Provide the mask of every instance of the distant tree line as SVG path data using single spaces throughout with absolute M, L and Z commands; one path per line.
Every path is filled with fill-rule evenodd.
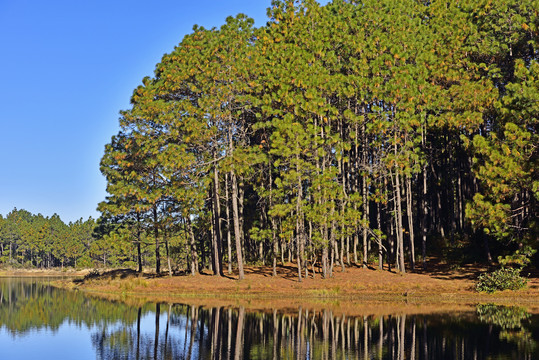
M 118 226 L 105 229 L 103 225 L 90 217 L 86 220 L 80 219 L 74 222 L 64 223 L 57 214 L 47 217 L 40 214 L 35 215 L 25 210 L 14 209 L 4 217 L 0 214 L 0 265 L 13 267 L 36 268 L 63 268 L 67 267 L 82 268 L 93 268 L 99 266 L 107 267 L 136 265 L 137 261 L 134 249 L 128 242 L 121 238 L 123 232 Z M 145 259 L 149 265 L 153 265 L 150 254 L 150 258 Z
M 0 263 L 7 265 L 17 265 L 29 267 L 45 268 L 69 266 L 77 266 L 77 262 L 85 261 L 83 255 L 89 251 L 94 239 L 92 237 L 95 221 L 91 218 L 86 221 L 80 220 L 66 225 L 57 214 L 47 218 L 41 214 L 35 215 L 25 210 L 14 209 L 4 217 L 0 214 Z

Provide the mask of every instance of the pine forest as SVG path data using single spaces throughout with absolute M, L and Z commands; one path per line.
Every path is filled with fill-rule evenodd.
M 402 272 L 427 269 L 431 257 L 450 262 L 493 262 L 516 253 L 533 255 L 539 244 L 538 212 L 539 190 L 538 156 L 539 82 L 539 0 L 430 0 L 334 0 L 323 6 L 313 0 L 291 1 L 273 0 L 265 26 L 255 27 L 253 20 L 242 14 L 228 18 L 221 27 L 208 29 L 198 26 L 156 65 L 154 76 L 144 78 L 131 97 L 132 108 L 121 111 L 118 132 L 106 146 L 101 165 L 109 196 L 97 206 L 102 217 L 68 224 L 18 209 L 0 219 L 0 262 L 36 267 L 127 266 L 193 274 L 208 268 L 216 277 L 235 272 L 242 280 L 245 265 L 263 265 L 274 269 L 283 264 L 293 264 L 299 281 L 314 275 L 326 278 L 353 265 Z

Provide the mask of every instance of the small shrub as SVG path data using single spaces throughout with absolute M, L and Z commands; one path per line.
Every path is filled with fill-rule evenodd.
M 523 288 L 527 285 L 527 279 L 520 276 L 520 269 L 508 268 L 501 268 L 491 273 L 483 274 L 479 276 L 476 286 L 476 291 L 483 292 L 492 293 L 499 290 L 517 290 Z

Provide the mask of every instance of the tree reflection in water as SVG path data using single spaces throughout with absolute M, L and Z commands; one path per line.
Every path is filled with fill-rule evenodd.
M 68 292 L 51 288 L 39 282 L 7 282 L 3 279 L 0 283 L 0 328 L 14 336 L 39 336 L 40 332 L 31 330 L 45 328 L 53 331 L 66 323 L 74 327 L 87 329 L 97 359 L 357 359 L 399 359 L 538 359 L 539 316 L 529 314 L 524 308 L 489 305 L 478 305 L 476 311 L 423 315 L 349 316 L 327 309 L 314 311 L 310 309 L 253 311 L 240 307 L 216 307 L 210 308 L 178 304 L 147 304 L 135 306 L 88 297 L 78 292 Z
M 537 317 L 527 315 L 527 322 L 509 333 L 495 322 L 485 322 L 472 312 L 460 314 L 372 316 L 352 317 L 334 313 L 330 310 L 315 311 L 300 309 L 295 313 L 283 313 L 277 310 L 262 312 L 251 312 L 241 308 L 208 308 L 176 304 L 167 306 L 166 314 L 160 314 L 160 305 L 156 305 L 154 339 L 149 334 L 148 329 L 133 331 L 122 329 L 109 330 L 103 329 L 98 335 L 94 334 L 94 341 L 99 359 L 345 359 L 485 359 L 489 358 L 512 359 L 536 359 L 538 354 L 535 339 L 538 333 Z M 158 316 L 165 320 L 165 333 L 160 335 Z M 136 339 L 142 339 L 139 350 Z

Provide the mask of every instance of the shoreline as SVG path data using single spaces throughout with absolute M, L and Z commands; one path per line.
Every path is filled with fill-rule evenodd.
M 223 277 L 217 277 L 207 274 L 156 277 L 146 273 L 140 275 L 131 270 L 116 270 L 96 276 L 74 281 L 60 280 L 55 282 L 55 286 L 81 291 L 90 295 L 127 302 L 197 303 L 203 305 L 213 304 L 232 305 L 260 308 L 313 307 L 330 306 L 336 308 L 346 308 L 348 313 L 355 307 L 378 303 L 377 307 L 388 308 L 396 306 L 416 312 L 420 307 L 424 310 L 473 308 L 478 304 L 516 305 L 528 307 L 534 313 L 539 313 L 539 278 L 530 278 L 526 289 L 515 291 L 502 291 L 491 294 L 476 292 L 473 288 L 475 281 L 470 269 L 441 274 L 437 273 L 408 273 L 404 274 L 351 267 L 344 272 L 335 272 L 331 279 L 323 279 L 319 276 L 315 279 L 309 278 L 300 282 L 290 276 L 291 268 L 281 267 L 276 278 L 271 276 L 271 268 L 263 267 L 249 267 L 246 279 L 238 281 L 235 274 Z M 389 313 L 390 309 L 382 310 Z
M 0 269 L 0 278 L 15 277 L 55 277 L 82 277 L 88 274 L 92 269 L 83 269 L 79 270 L 67 268 L 63 270 L 59 269 Z

